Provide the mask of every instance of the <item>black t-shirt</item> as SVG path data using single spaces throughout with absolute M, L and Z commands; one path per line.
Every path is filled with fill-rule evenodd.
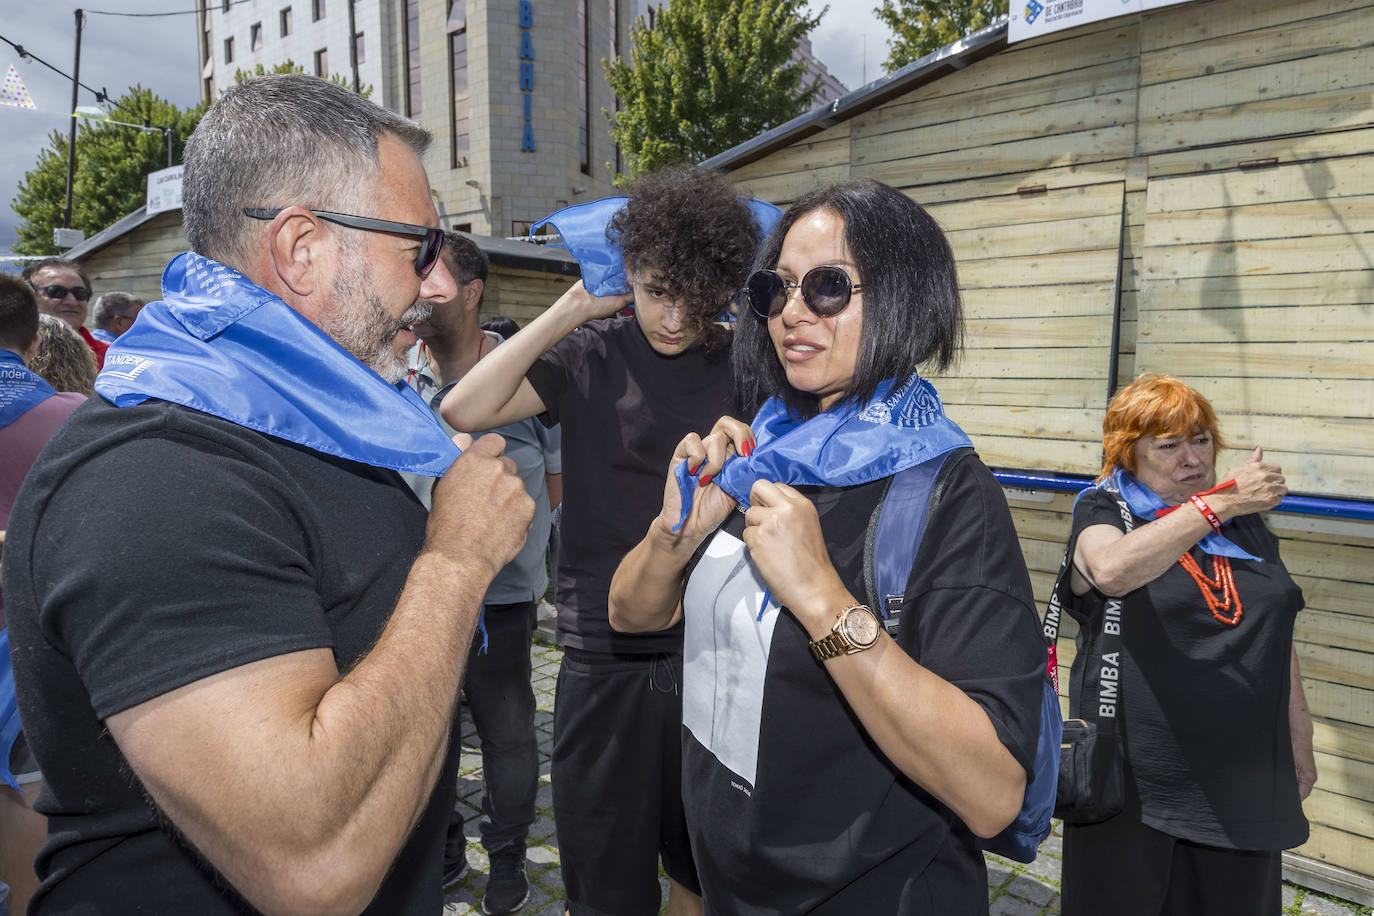
M 709 354 L 700 346 L 669 358 L 654 352 L 633 316 L 592 321 L 571 333 L 538 359 L 526 375 L 548 410 L 541 418 L 547 425 L 563 423 L 563 470 L 565 481 L 557 576 L 558 640 L 562 646 L 585 650 L 639 654 L 681 651 L 681 626 L 649 634 L 620 634 L 610 629 L 607 611 L 609 584 L 622 558 L 643 538 L 654 516 L 660 511 L 669 462 L 680 440 L 691 431 L 705 435 L 719 418 L 729 412 L 730 374 L 726 350 Z
M 901 773 L 872 742 L 825 669 L 809 652 L 807 632 L 794 617 L 773 607 L 757 619 L 763 585 L 740 540 L 744 517 L 736 511 L 704 545 L 691 565 L 683 602 L 687 621 L 684 657 L 684 802 L 708 913 L 961 916 L 988 912 L 984 859 L 972 834 L 951 811 Z M 1004 496 L 990 472 L 971 455 L 952 468 L 942 497 L 932 512 L 908 581 L 896 641 L 925 667 L 962 689 L 986 711 L 1001 741 L 1031 775 L 1038 738 L 1045 654 L 1026 569 Z M 799 488 L 816 505 L 830 558 L 851 593 L 862 597 L 864 534 L 886 481 L 848 488 Z
M 1301 845 L 1309 834 L 1299 799 L 1287 717 L 1293 626 L 1304 597 L 1279 558 L 1278 543 L 1258 515 L 1245 515 L 1225 525 L 1224 536 L 1264 562 L 1230 560 L 1244 613 L 1234 628 L 1213 618 L 1194 579 L 1177 563 L 1152 582 L 1125 595 L 1122 610 L 1123 665 L 1121 687 L 1124 744 L 1127 757 L 1127 813 L 1171 836 L 1225 848 L 1279 850 Z M 1113 495 L 1099 489 L 1086 492 L 1075 507 L 1070 550 L 1081 530 L 1096 524 L 1125 529 Z M 1094 620 L 1102 613 L 1106 598 L 1092 589 L 1076 599 L 1069 611 L 1081 620 Z M 1190 551 L 1205 575 L 1213 575 L 1213 559 L 1195 546 Z M 1074 685 L 1085 681 L 1078 659 L 1087 658 L 1080 635 L 1080 655 L 1075 659 Z M 1148 520 L 1135 518 L 1137 529 Z
M 207 676 L 262 659 L 301 650 L 330 646 L 342 671 L 363 655 L 384 627 L 424 539 L 425 511 L 395 472 L 333 458 L 164 401 L 119 409 L 92 397 L 53 438 L 30 472 L 12 516 L 4 572 L 16 680 L 25 731 L 45 777 L 37 809 L 49 817 L 49 836 L 36 864 L 43 882 L 30 911 L 237 913 L 251 909 L 166 823 L 148 801 L 103 723 L 107 717 Z M 371 906 L 371 912 L 433 914 L 442 908 L 441 853 L 454 787 L 452 757 L 426 811 Z M 250 785 L 275 765 L 263 759 L 262 771 L 240 774 Z

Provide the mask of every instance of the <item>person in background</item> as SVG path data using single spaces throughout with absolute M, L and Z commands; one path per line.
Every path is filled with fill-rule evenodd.
M 93 312 L 93 328 L 90 334 L 98 341 L 111 344 L 132 325 L 139 311 L 145 305 L 145 301 L 125 291 L 115 291 L 102 294 L 96 301 Z
M 12 508 L 20 486 L 39 452 L 64 421 L 86 399 L 79 394 L 59 392 L 25 365 L 39 345 L 39 313 L 35 295 L 28 284 L 8 274 L 0 274 L 0 553 L 3 548 Z M 7 905 L 12 913 L 23 913 L 38 883 L 32 865 L 46 831 L 46 819 L 31 809 L 40 789 L 41 776 L 21 732 L 11 741 L 0 741 L 0 839 L 0 888 L 9 885 L 8 898 L 0 891 L 0 908 Z M 13 679 L 9 672 L 8 651 L 0 659 L 0 710 L 9 710 L 13 698 Z M 75 341 L 83 360 L 91 362 L 90 353 L 70 329 L 50 316 L 42 316 L 60 325 Z M 0 711 L 0 735 L 9 735 L 14 727 Z M 5 604 L 0 596 L 0 634 L 6 627 Z
M 1112 399 L 1103 422 L 1104 463 L 1097 487 L 1084 491 L 1075 506 L 1070 537 L 1072 615 L 1082 623 L 1079 640 L 1097 628 L 1108 599 L 1121 597 L 1121 702 L 1126 791 L 1124 812 L 1100 824 L 1064 827 L 1062 913 L 1066 916 L 1195 916 L 1276 913 L 1280 910 L 1281 851 L 1305 843 L 1309 829 L 1301 806 L 1316 780 L 1312 724 L 1303 691 L 1292 631 L 1304 598 L 1281 561 L 1278 542 L 1259 514 L 1276 506 L 1286 492 L 1285 477 L 1258 449 L 1218 481 L 1214 462 L 1223 442 L 1213 408 L 1204 396 L 1175 377 L 1145 372 Z M 1096 655 L 1080 649 L 1071 673 L 1071 716 L 1095 700 L 1096 673 L 1084 668 Z M 1118 496 L 1135 518 L 1127 534 Z
M 700 912 L 699 888 L 681 805 L 682 627 L 651 634 L 617 634 L 607 622 L 607 594 L 614 569 L 657 512 L 661 499 L 661 475 L 675 444 L 685 433 L 709 426 L 730 404 L 729 331 L 713 323 L 743 281 L 759 240 L 758 224 L 726 179 L 705 169 L 679 168 L 645 176 L 631 189 L 629 202 L 614 215 L 606 234 L 622 254 L 635 305 L 634 316 L 611 318 L 631 297 L 592 297 L 579 282 L 540 316 L 478 364 L 444 399 L 441 413 L 457 430 L 487 429 L 535 416 L 547 424 L 562 422 L 566 485 L 557 577 L 558 642 L 564 647 L 556 697 L 552 762 L 553 804 L 569 911 L 574 916 L 645 916 L 659 912 L 659 858 L 670 882 L 669 914 Z
M 731 362 L 742 406 L 759 408 L 752 425 L 724 416 L 709 435 L 688 434 L 667 463 L 661 511 L 617 570 L 610 592 L 611 624 L 630 633 L 686 626 L 682 790 L 707 913 L 969 916 L 988 913 L 986 866 L 975 837 L 993 837 L 1017 815 L 1039 740 L 1045 653 L 1026 568 L 1002 489 L 916 368 L 950 366 L 961 339 L 962 315 L 953 254 L 940 228 L 916 202 L 891 187 L 867 179 L 818 189 L 791 205 L 766 241 L 742 295 Z M 910 563 L 900 606 L 868 607 L 866 532 L 895 475 L 938 459 L 924 538 Z
M 402 384 L 406 366 L 393 350 L 394 337 L 457 291 L 440 254 L 443 238 L 421 157 L 431 138 L 422 127 L 323 79 L 283 73 L 245 80 L 218 96 L 186 145 L 183 214 L 192 251 L 177 256 L 163 273 L 163 300 L 148 304 L 114 350 L 92 397 L 62 427 L 31 470 L 11 516 L 4 568 L 15 682 L 27 737 L 46 779 L 38 808 L 53 824 L 36 866 L 42 883 L 30 904 L 31 914 L 84 911 L 226 914 L 268 911 L 434 915 L 442 909 L 441 860 L 457 777 L 450 726 L 483 592 L 521 547 L 534 509 L 496 436 L 450 439 L 424 403 Z M 427 515 L 397 471 L 441 477 Z
M 520 330 L 519 325 L 509 317 L 498 315 L 489 318 L 481 322 L 480 326 L 483 331 L 491 331 L 500 335 L 504 340 L 508 340 Z
M 30 369 L 49 382 L 56 391 L 76 393 L 88 397 L 93 394 L 97 368 L 93 353 L 67 323 L 53 316 L 45 314 L 39 316 L 38 343 L 29 361 Z
M 530 652 L 538 601 L 549 586 L 544 554 L 550 527 L 550 494 L 561 491 L 561 464 L 557 446 L 539 421 L 529 418 L 492 430 L 506 440 L 505 456 L 515 463 L 517 473 L 535 505 L 535 515 L 521 552 L 496 575 L 484 596 L 482 632 L 469 650 L 463 689 L 481 745 L 483 768 L 481 842 L 491 866 L 481 908 L 486 915 L 512 913 L 522 908 L 530 891 L 525 869 L 526 840 L 534 819 L 539 766 Z M 457 283 L 457 295 L 435 305 L 429 317 L 411 326 L 419 341 L 408 353 L 407 382 L 438 416 L 443 398 L 466 373 L 496 350 L 502 338 L 477 326 L 488 270 L 488 258 L 468 236 L 447 231 L 442 258 Z M 445 885 L 461 879 L 468 870 L 463 816 L 455 810 L 449 823 L 444 865 Z M 418 497 L 429 507 L 433 478 L 405 475 Z M 455 726 L 454 742 L 462 738 Z
M 91 285 L 84 269 L 78 262 L 52 256 L 27 265 L 20 276 L 31 284 L 37 295 L 40 312 L 60 318 L 79 334 L 95 355 L 98 368 L 102 366 L 108 343 L 98 339 L 85 326 L 87 315 L 87 305 L 92 295 Z

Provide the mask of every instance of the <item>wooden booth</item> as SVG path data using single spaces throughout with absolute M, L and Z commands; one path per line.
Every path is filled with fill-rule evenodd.
M 1006 24 L 992 27 L 707 161 L 728 172 L 742 190 L 783 206 L 812 188 L 849 177 L 871 177 L 893 185 L 926 206 L 947 232 L 958 259 L 967 317 L 967 348 L 957 370 L 935 379 L 951 416 L 969 432 L 986 463 L 1001 470 L 1095 475 L 1099 469 L 1102 412 L 1112 391 L 1146 369 L 1177 374 L 1211 398 L 1232 447 L 1218 457 L 1221 471 L 1240 462 L 1255 444 L 1283 466 L 1292 492 L 1343 500 L 1354 518 L 1274 511 L 1267 518 L 1307 599 L 1295 636 L 1315 725 L 1319 783 L 1304 807 L 1312 824 L 1311 840 L 1286 861 L 1290 878 L 1370 904 L 1374 898 L 1374 604 L 1374 388 L 1374 3 L 1369 0 L 1196 0 L 1008 45 Z M 1072 495 L 1031 486 L 1007 489 L 1042 608 L 1066 542 Z M 1073 660 L 1073 632 L 1065 632 L 1058 651 L 1062 666 Z

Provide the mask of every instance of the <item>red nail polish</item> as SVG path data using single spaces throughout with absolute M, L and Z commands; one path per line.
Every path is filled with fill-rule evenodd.
M 754 446 L 753 440 L 749 440 L 744 443 L 740 452 L 746 457 L 751 456 Z
M 695 475 L 697 471 L 700 467 L 700 464 L 694 466 L 689 466 L 688 471 L 689 475 Z
M 712 480 L 714 475 L 706 475 L 699 479 L 699 485 L 703 487 L 710 483 Z

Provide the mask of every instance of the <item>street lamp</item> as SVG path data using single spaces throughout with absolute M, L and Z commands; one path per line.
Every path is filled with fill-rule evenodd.
M 101 121 L 108 124 L 124 126 L 148 132 L 161 132 L 165 136 L 167 143 L 167 164 L 169 168 L 173 165 L 173 128 L 167 127 L 157 127 L 113 120 L 109 116 L 108 112 L 96 106 L 79 106 L 74 111 L 72 116 Z

